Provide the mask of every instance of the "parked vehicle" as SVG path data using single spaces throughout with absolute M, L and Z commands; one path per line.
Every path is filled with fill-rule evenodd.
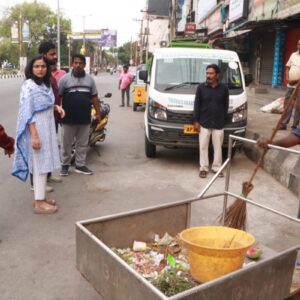
M 221 50 L 205 48 L 161 48 L 155 50 L 149 74 L 145 71 L 140 72 L 139 77 L 147 82 L 148 96 L 144 120 L 145 124 L 145 150 L 146 156 L 152 158 L 156 156 L 156 146 L 177 147 L 194 147 L 198 146 L 198 133 L 194 131 L 192 116 L 196 89 L 199 83 L 206 81 L 206 66 L 213 63 L 217 64 L 221 68 L 220 81 L 228 85 L 230 96 L 227 123 L 225 127 L 224 149 L 227 149 L 228 138 L 229 134 L 233 134 L 241 136 L 245 136 L 247 121 L 247 97 L 245 87 L 245 80 L 239 58 L 236 52 L 225 50 Z
M 142 71 L 146 70 L 146 65 L 144 64 L 142 64 L 137 67 L 137 69 L 134 84 L 134 88 L 133 107 L 133 111 L 136 111 L 138 106 L 144 105 L 146 104 L 147 96 L 146 88 L 146 84 L 139 76 L 140 71 Z

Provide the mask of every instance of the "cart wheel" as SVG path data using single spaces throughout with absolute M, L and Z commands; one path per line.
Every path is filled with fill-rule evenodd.
M 147 137 L 145 134 L 145 153 L 148 158 L 155 158 L 156 156 L 156 146 L 149 142 Z
M 137 108 L 138 104 L 137 103 L 133 103 L 133 111 L 137 111 Z

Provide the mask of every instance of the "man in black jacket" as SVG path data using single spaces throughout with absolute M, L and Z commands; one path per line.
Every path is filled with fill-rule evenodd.
M 212 172 L 216 173 L 222 165 L 222 147 L 224 136 L 224 127 L 227 115 L 229 103 L 229 92 L 227 86 L 219 82 L 219 78 L 220 70 L 218 66 L 213 64 L 207 66 L 206 71 L 206 83 L 200 83 L 197 88 L 194 105 L 194 127 L 199 133 L 200 159 L 200 171 L 199 175 L 201 178 L 205 178 L 209 170 L 209 165 L 208 150 L 210 138 L 212 135 L 212 140 L 214 151 L 214 160 L 212 166 Z M 220 177 L 225 176 L 221 172 Z

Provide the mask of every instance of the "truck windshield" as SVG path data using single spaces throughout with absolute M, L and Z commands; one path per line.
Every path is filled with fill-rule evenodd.
M 197 86 L 200 82 L 206 82 L 206 67 L 210 64 L 216 64 L 221 68 L 221 73 L 219 78 L 221 82 L 227 85 L 231 94 L 240 94 L 243 90 L 240 70 L 238 62 L 203 58 L 174 58 L 158 59 L 157 62 L 156 72 L 155 89 L 162 92 L 171 93 L 195 94 Z

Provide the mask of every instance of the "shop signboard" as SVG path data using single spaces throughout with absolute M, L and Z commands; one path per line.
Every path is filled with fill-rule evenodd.
M 230 23 L 235 21 L 241 18 L 246 18 L 248 15 L 248 8 L 249 4 L 248 0 L 230 0 L 229 5 L 229 21 Z
M 294 15 L 300 13 L 300 0 L 287 0 L 283 1 L 273 0 L 253 0 L 251 3 L 251 12 L 249 15 L 249 21 L 255 20 L 256 21 L 262 20 L 281 19 L 285 18 L 291 15 Z
M 221 20 L 221 13 L 220 9 L 218 9 L 210 15 L 207 20 L 207 33 L 210 34 L 218 30 L 223 28 L 223 26 Z
M 199 0 L 198 5 L 198 23 L 199 23 L 207 16 L 209 12 L 213 10 L 213 9 L 217 4 L 217 0 Z
M 186 23 L 185 26 L 185 35 L 194 35 L 196 31 L 196 24 L 194 23 Z

